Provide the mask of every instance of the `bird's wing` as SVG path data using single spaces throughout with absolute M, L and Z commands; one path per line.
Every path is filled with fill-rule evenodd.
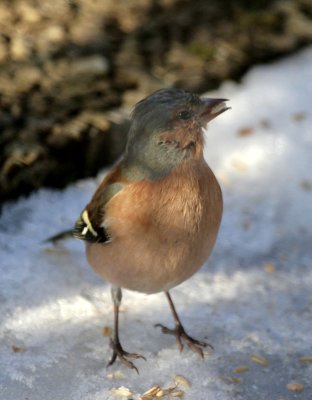
M 73 231 L 73 236 L 81 240 L 93 243 L 107 243 L 111 241 L 111 238 L 107 229 L 104 225 L 105 213 L 105 207 L 109 200 L 116 195 L 119 191 L 123 189 L 125 183 L 122 178 L 120 172 L 120 163 L 107 175 L 93 196 L 89 204 L 85 208 L 76 222 Z

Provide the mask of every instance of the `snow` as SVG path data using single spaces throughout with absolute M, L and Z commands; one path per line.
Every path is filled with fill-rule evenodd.
M 106 370 L 106 363 L 110 354 L 107 337 L 102 336 L 103 327 L 112 326 L 112 311 L 109 286 L 94 274 L 87 264 L 82 243 L 70 239 L 55 246 L 41 243 L 43 239 L 71 226 L 90 197 L 100 179 L 82 181 L 62 191 L 42 189 L 28 198 L 5 204 L 0 219 L 0 262 L 1 270 L 0 293 L 0 400 L 56 400 L 94 400 L 126 398 L 111 389 L 125 387 L 134 394 L 127 398 L 138 399 L 140 395 L 155 385 L 165 388 L 172 387 L 176 375 L 183 375 L 192 387 L 180 387 L 185 393 L 184 398 L 197 400 L 312 399 L 312 363 L 299 361 L 301 357 L 312 357 L 312 248 L 311 244 L 312 186 L 311 170 L 312 130 L 311 94 L 312 90 L 312 47 L 272 65 L 257 66 L 248 73 L 240 84 L 227 82 L 217 91 L 208 95 L 229 98 L 232 108 L 210 124 L 207 134 L 206 158 L 220 180 L 223 189 L 225 206 L 221 231 L 214 252 L 204 267 L 191 279 L 171 292 L 186 329 L 196 338 L 209 340 L 215 350 L 207 352 L 204 362 L 187 348 L 180 354 L 172 337 L 161 334 L 153 325 L 158 322 L 172 326 L 172 319 L 163 294 L 149 296 L 125 291 L 121 316 L 121 340 L 126 350 L 140 352 L 148 359 L 135 361 L 140 371 L 139 375 L 118 363 Z M 302 393 L 287 390 L 288 383 L 303 384 Z

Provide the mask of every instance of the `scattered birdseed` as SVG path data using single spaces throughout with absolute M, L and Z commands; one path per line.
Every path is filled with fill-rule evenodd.
M 251 355 L 250 358 L 251 361 L 264 367 L 268 367 L 269 363 L 267 359 L 261 356 L 257 355 Z
M 248 366 L 244 365 L 241 365 L 237 367 L 234 370 L 235 373 L 243 373 L 249 371 L 250 368 Z
M 108 326 L 106 326 L 102 328 L 102 335 L 106 337 L 110 337 L 112 334 L 112 328 Z
M 170 394 L 170 396 L 175 397 L 177 397 L 182 398 L 184 395 L 184 391 L 180 390 L 174 390 L 176 391 L 172 391 Z
M 140 400 L 154 400 L 157 398 L 162 398 L 169 395 L 175 397 L 181 397 L 184 395 L 184 391 L 179 389 L 177 389 L 177 383 L 175 386 L 166 388 L 162 388 L 159 386 L 155 386 L 145 392 L 139 399 Z M 187 379 L 181 376 L 180 382 L 182 386 L 186 380 Z M 189 381 L 188 384 L 190 386 Z
M 298 360 L 302 363 L 312 363 L 312 356 L 305 356 L 303 357 L 302 357 Z
M 287 389 L 291 391 L 299 393 L 303 391 L 304 389 L 304 385 L 300 383 L 295 383 L 295 382 L 293 383 L 288 383 L 287 385 Z
M 115 396 L 120 397 L 124 397 L 129 398 L 134 395 L 133 394 L 129 389 L 123 386 L 122 386 L 117 389 L 113 388 L 111 391 L 111 393 Z
M 237 384 L 241 383 L 242 379 L 237 377 L 228 376 L 224 376 L 223 379 L 228 382 L 232 383 Z
M 292 119 L 296 122 L 300 122 L 306 119 L 307 117 L 307 113 L 305 112 L 297 112 L 292 115 Z
M 273 273 L 277 270 L 276 269 L 275 265 L 271 262 L 266 262 L 268 263 L 265 263 L 263 267 L 265 272 L 269 273 Z
M 145 392 L 143 395 L 144 396 L 149 395 L 153 397 L 154 395 L 155 397 L 157 393 L 162 390 L 159 386 L 155 386 Z
M 254 133 L 254 129 L 251 127 L 243 127 L 238 130 L 238 136 L 243 137 L 249 136 L 253 134 Z
M 114 372 L 107 375 L 107 378 L 113 380 L 120 380 L 125 378 L 126 377 L 124 373 L 122 371 L 118 370 Z
M 19 347 L 14 345 L 11 346 L 13 352 L 16 353 L 23 353 L 27 351 L 26 348 Z
M 184 390 L 189 390 L 191 386 L 191 385 L 190 381 L 183 376 L 181 375 L 176 375 L 175 378 L 175 382 L 177 386 L 181 386 Z
M 177 389 L 177 385 L 175 385 L 175 386 L 167 388 L 168 389 L 163 389 L 164 395 L 170 395 L 177 390 L 180 390 L 178 389 Z

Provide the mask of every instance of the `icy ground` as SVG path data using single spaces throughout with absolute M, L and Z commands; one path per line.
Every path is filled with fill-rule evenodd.
M 91 400 L 122 399 L 121 392 L 112 390 L 123 386 L 128 389 L 128 398 L 136 399 L 153 386 L 173 387 L 176 375 L 182 375 L 190 382 L 190 389 L 183 379 L 173 394 L 194 400 L 265 400 L 312 399 L 312 154 L 312 47 L 296 55 L 271 65 L 259 66 L 250 71 L 241 84 L 225 83 L 219 91 L 213 94 L 231 99 L 232 109 L 211 123 L 207 137 L 207 159 L 219 178 L 224 191 L 225 209 L 222 227 L 215 250 L 204 268 L 190 280 L 171 292 L 187 329 L 195 337 L 208 340 L 214 347 L 214 352 L 206 355 L 204 362 L 187 348 L 180 355 L 173 338 L 162 334 L 152 326 L 158 322 L 171 326 L 172 319 L 163 294 L 150 296 L 125 292 L 121 325 L 121 339 L 126 349 L 144 354 L 148 361 L 137 360 L 140 376 L 118 363 L 109 369 L 105 367 L 109 354 L 107 333 L 112 325 L 112 309 L 108 285 L 95 276 L 87 264 L 82 243 L 70 240 L 56 247 L 40 243 L 45 237 L 71 226 L 96 187 L 96 182 L 92 180 L 81 182 L 63 191 L 42 190 L 28 198 L 4 206 L 0 222 L 0 260 L 1 266 L 0 299 L 1 336 L 0 357 L 0 400 Z

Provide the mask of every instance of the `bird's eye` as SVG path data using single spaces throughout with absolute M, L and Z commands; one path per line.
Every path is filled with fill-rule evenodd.
M 193 115 L 193 113 L 189 110 L 183 110 L 179 112 L 178 113 L 177 115 L 179 119 L 186 120 L 190 119 Z

